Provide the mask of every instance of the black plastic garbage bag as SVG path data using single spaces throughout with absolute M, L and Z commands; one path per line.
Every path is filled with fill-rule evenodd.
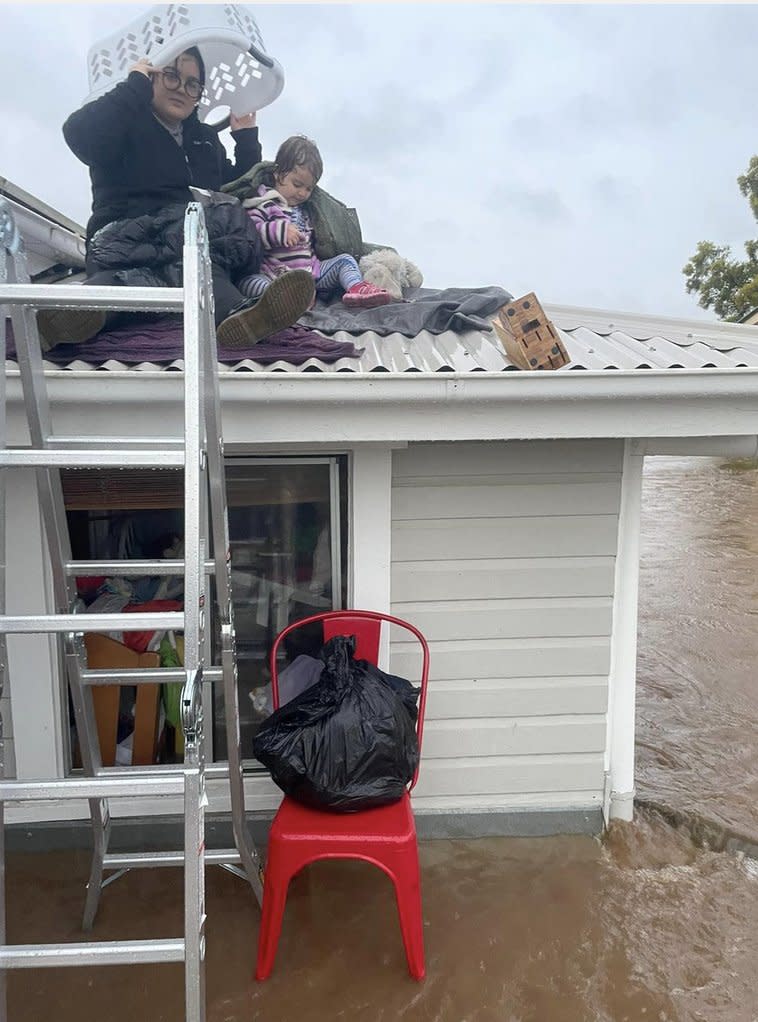
M 419 752 L 415 725 L 419 692 L 408 680 L 385 673 L 365 660 L 354 660 L 355 637 L 337 636 L 325 643 L 320 654 L 325 664 L 319 681 L 273 713 L 261 726 L 253 741 L 254 754 L 269 770 L 274 781 L 288 796 L 312 807 L 346 813 L 399 801 L 418 764 Z

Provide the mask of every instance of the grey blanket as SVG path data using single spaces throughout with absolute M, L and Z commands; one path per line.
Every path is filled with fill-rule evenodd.
M 460 333 L 475 330 L 491 330 L 490 319 L 499 308 L 514 296 L 496 285 L 479 288 L 449 288 L 441 290 L 424 288 L 405 289 L 406 300 L 368 310 L 350 310 L 343 305 L 339 298 L 326 304 L 320 301 L 297 322 L 326 334 L 333 334 L 340 331 L 356 334 L 371 331 L 383 336 L 399 333 L 412 338 L 422 331 L 438 334 L 448 331 Z

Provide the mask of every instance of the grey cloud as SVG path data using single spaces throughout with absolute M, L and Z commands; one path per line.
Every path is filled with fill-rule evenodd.
M 638 190 L 629 181 L 613 174 L 604 174 L 588 182 L 587 187 L 590 198 L 594 201 L 600 201 L 607 205 L 617 208 L 627 207 L 637 198 Z
M 485 193 L 486 207 L 490 214 L 499 218 L 514 214 L 546 224 L 569 224 L 573 219 L 573 214 L 567 203 L 559 191 L 554 187 L 524 186 L 518 187 L 503 183 L 499 183 Z

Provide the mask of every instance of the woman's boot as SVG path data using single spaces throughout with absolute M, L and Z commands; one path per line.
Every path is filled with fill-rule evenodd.
M 307 311 L 315 296 L 315 287 L 311 273 L 305 270 L 298 269 L 286 272 L 274 279 L 254 305 L 232 312 L 217 328 L 217 339 L 219 344 L 226 348 L 246 348 L 271 335 L 292 325 Z

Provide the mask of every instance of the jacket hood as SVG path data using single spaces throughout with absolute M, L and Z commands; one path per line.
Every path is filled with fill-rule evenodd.
M 251 209 L 272 201 L 284 209 L 292 208 L 280 192 L 273 188 L 269 188 L 265 185 L 261 185 L 258 190 L 258 194 L 242 200 L 242 205 L 246 208 Z

